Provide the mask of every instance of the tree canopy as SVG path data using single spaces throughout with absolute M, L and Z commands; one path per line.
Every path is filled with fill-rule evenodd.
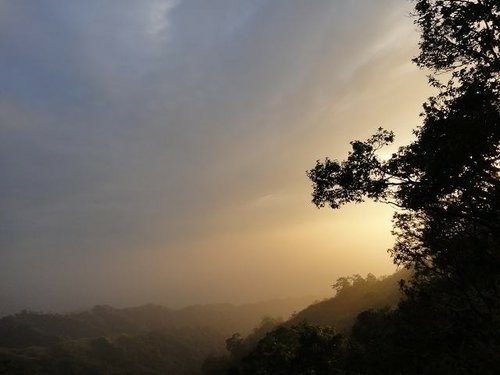
M 388 159 L 380 158 L 379 151 L 394 141 L 394 132 L 379 128 L 376 133 L 365 141 L 353 141 L 347 159 L 341 162 L 326 158 L 307 173 L 313 184 L 313 201 L 319 208 L 328 205 L 334 209 L 351 202 L 359 203 L 368 198 L 394 205 L 398 210 L 394 216 L 395 245 L 390 251 L 395 263 L 415 270 L 414 285 L 420 285 L 439 278 L 447 281 L 477 308 L 479 302 L 482 312 L 499 303 L 500 273 L 500 182 L 500 98 L 499 94 L 500 52 L 500 9 L 497 1 L 481 0 L 462 1 L 418 0 L 415 5 L 415 22 L 421 30 L 420 53 L 414 60 L 418 66 L 431 69 L 430 84 L 438 89 L 438 93 L 424 104 L 423 123 L 414 133 L 416 139 L 410 144 L 402 147 Z M 438 80 L 446 72 L 447 81 Z

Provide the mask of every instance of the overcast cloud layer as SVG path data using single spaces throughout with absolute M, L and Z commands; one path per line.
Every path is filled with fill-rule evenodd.
M 408 15 L 410 4 L 404 0 L 209 0 L 73 1 L 3 0 L 0 9 L 0 315 L 23 308 L 60 310 L 86 307 L 96 303 L 126 305 L 149 302 L 179 305 L 188 303 L 224 301 L 237 302 L 293 295 L 326 293 L 335 277 L 355 272 L 389 273 L 392 267 L 385 250 L 390 244 L 390 210 L 368 206 L 337 212 L 317 212 L 309 203 L 309 188 L 304 171 L 324 156 L 342 157 L 351 139 L 368 136 L 380 124 L 396 130 L 406 138 L 418 119 L 419 106 L 426 94 L 425 77 L 408 61 L 416 51 L 416 35 Z M 385 235 L 374 234 L 382 227 Z

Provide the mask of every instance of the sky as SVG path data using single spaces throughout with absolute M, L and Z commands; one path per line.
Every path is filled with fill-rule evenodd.
M 396 131 L 398 145 L 412 140 L 411 129 L 418 125 L 422 102 L 430 95 L 425 74 L 409 61 L 417 52 L 418 34 L 410 16 L 411 2 L 406 0 L 98 0 L 76 1 L 4 0 L 0 2 L 0 260 L 0 315 L 27 309 L 39 311 L 68 311 L 104 304 L 119 306 L 158 303 L 173 307 L 197 303 L 246 302 L 303 295 L 328 296 L 337 277 L 353 274 L 389 274 L 395 270 L 389 255 L 392 208 L 368 202 L 336 210 L 315 208 L 311 202 L 311 186 L 304 172 L 325 156 L 340 159 L 349 151 L 349 140 L 368 138 L 379 126 Z

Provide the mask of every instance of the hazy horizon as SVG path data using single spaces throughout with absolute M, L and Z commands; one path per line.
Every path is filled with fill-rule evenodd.
M 52 309 L 44 310 L 33 310 L 25 309 L 18 311 L 2 314 L 0 314 L 0 318 L 13 316 L 13 315 L 26 313 L 36 315 L 49 315 L 53 314 L 62 315 L 67 315 L 78 314 L 84 312 L 90 312 L 97 308 L 108 308 L 125 311 L 153 307 L 159 307 L 171 312 L 181 312 L 195 308 L 208 308 L 221 307 L 244 308 L 248 307 L 261 306 L 265 307 L 270 304 L 288 303 L 295 303 L 298 307 L 295 312 L 300 311 L 310 305 L 324 301 L 329 299 L 335 295 L 335 293 L 329 296 L 315 296 L 313 295 L 307 296 L 287 297 L 239 303 L 222 302 L 202 303 L 197 303 L 185 305 L 174 306 L 158 303 L 144 303 L 137 305 L 130 305 L 114 306 L 107 304 L 99 304 L 88 306 L 83 306 L 79 308 L 74 308 L 66 310 L 56 310 Z M 289 319 L 292 314 L 288 315 L 274 315 L 268 311 L 262 309 L 262 315 L 260 318 L 264 319 L 267 317 L 274 319 Z
M 391 225 L 392 207 L 374 204 L 350 205 L 340 211 L 318 210 L 311 204 L 311 186 L 304 172 L 325 156 L 342 159 L 352 139 L 365 139 L 380 126 L 395 131 L 397 145 L 407 143 L 420 120 L 421 104 L 430 93 L 426 75 L 409 61 L 417 52 L 418 35 L 409 14 L 412 2 L 405 0 L 361 1 L 243 0 L 156 0 L 111 2 L 89 1 L 44 2 L 7 0 L 0 3 L 0 45 L 4 54 L 0 60 L 0 163 L 2 174 L 0 181 L 0 316 L 26 309 L 46 311 L 69 311 L 104 304 L 121 307 L 153 303 L 174 307 L 210 303 L 245 303 L 288 297 L 332 295 L 331 284 L 340 276 L 355 274 L 389 275 L 396 269 L 386 251 L 392 244 Z

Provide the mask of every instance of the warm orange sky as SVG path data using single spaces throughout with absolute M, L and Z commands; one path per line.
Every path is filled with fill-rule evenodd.
M 361 1 L 241 0 L 150 0 L 135 2 L 68 1 L 64 3 L 8 0 L 0 3 L 0 43 L 5 57 L 0 61 L 2 88 L 0 95 L 0 161 L 4 175 L 0 186 L 2 213 L 0 220 L 0 314 L 27 308 L 39 310 L 68 310 L 104 303 L 120 306 L 152 302 L 175 306 L 196 303 L 257 301 L 277 297 L 332 294 L 330 285 L 340 276 L 356 273 L 390 274 L 394 269 L 389 255 L 392 207 L 367 203 L 335 210 L 317 210 L 310 202 L 311 187 L 304 173 L 323 157 L 343 158 L 349 149 L 349 140 L 366 138 L 379 126 L 396 131 L 398 145 L 409 141 L 424 99 L 430 94 L 425 75 L 409 62 L 417 50 L 418 35 L 408 14 L 412 3 L 403 0 Z

